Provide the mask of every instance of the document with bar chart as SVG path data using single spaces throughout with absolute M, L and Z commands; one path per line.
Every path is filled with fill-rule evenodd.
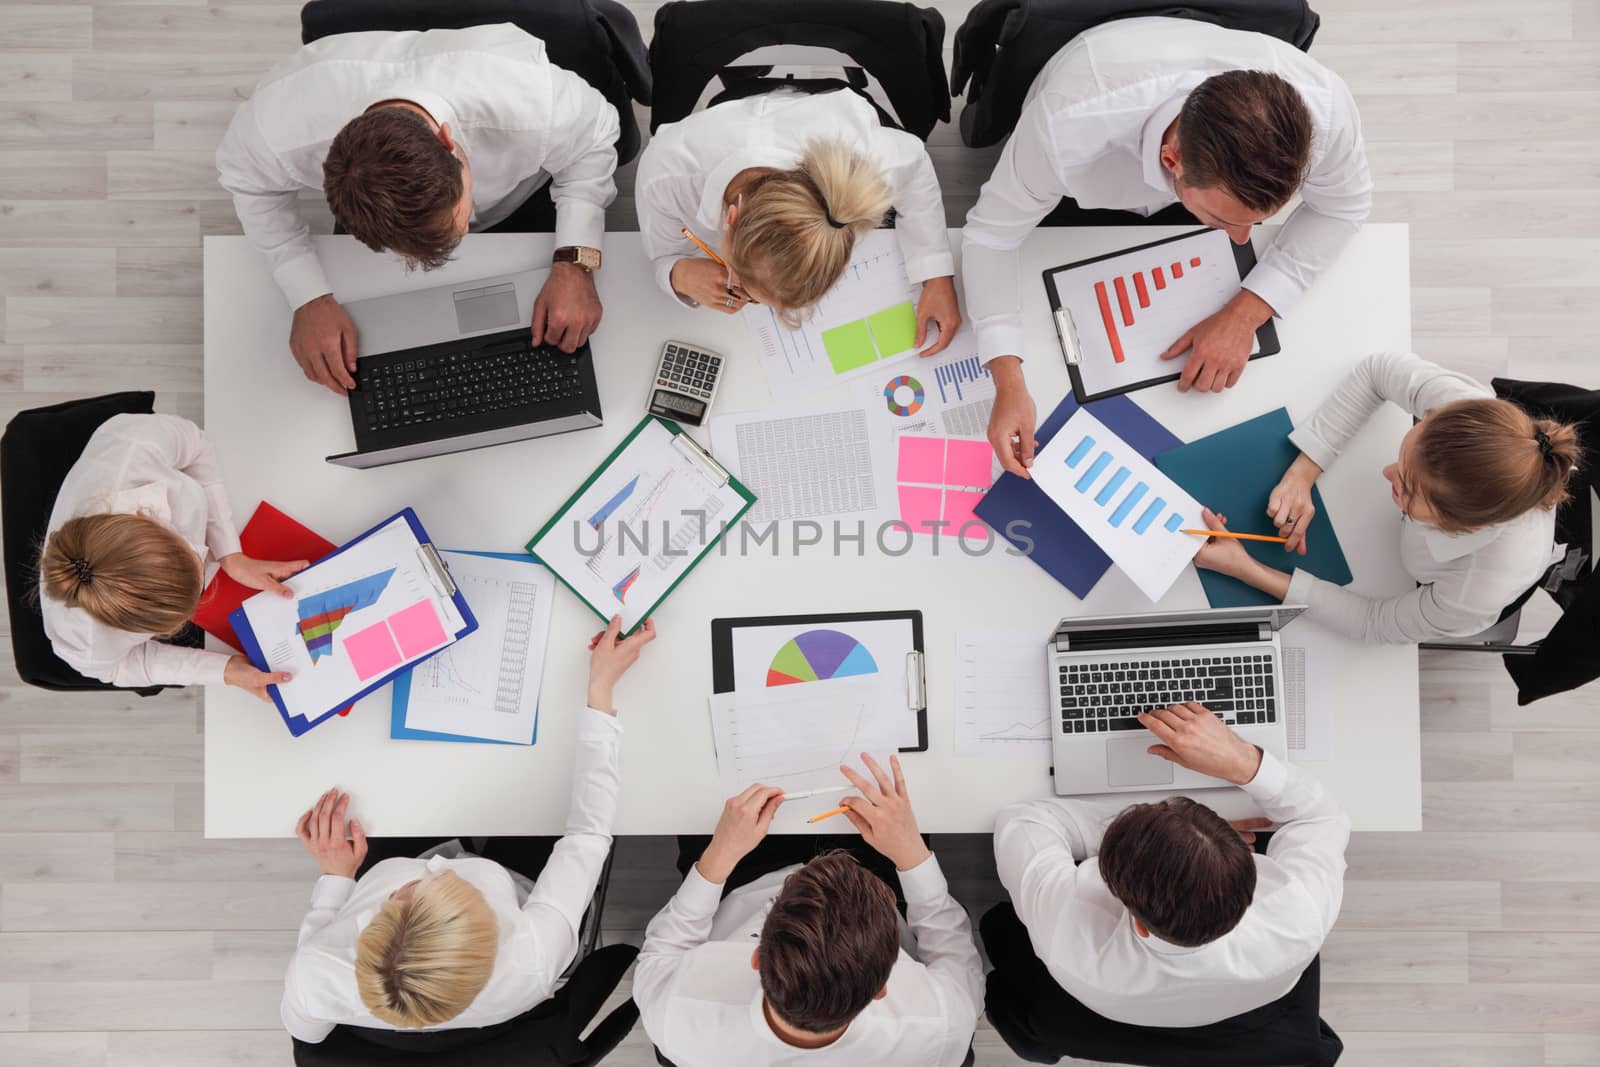
M 1185 357 L 1165 362 L 1159 357 L 1188 330 L 1223 307 L 1240 289 L 1242 279 L 1256 262 L 1250 245 L 1235 246 L 1221 230 L 1205 230 L 1046 271 L 1045 283 L 1078 401 L 1084 402 L 1178 379 Z M 1251 358 L 1279 351 L 1271 320 L 1258 331 Z
M 1112 560 L 1154 602 L 1160 600 L 1203 545 L 1205 539 L 1180 532 L 1187 528 L 1203 528 L 1202 506 L 1085 409 L 1079 409 L 1036 457 L 1031 472 L 1034 481 Z

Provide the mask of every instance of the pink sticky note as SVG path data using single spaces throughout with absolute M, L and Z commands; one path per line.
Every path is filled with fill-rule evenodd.
M 961 536 L 973 541 L 982 541 L 988 537 L 986 524 L 974 514 L 974 509 L 984 497 L 985 493 L 945 490 L 943 518 L 947 524 L 941 532 L 948 536 Z
M 445 642 L 447 637 L 432 604 L 427 601 L 420 601 L 390 616 L 388 622 L 404 658 L 410 660 L 429 652 Z
M 942 485 L 988 489 L 992 484 L 993 450 L 987 441 L 952 439 L 948 443 L 948 452 Z
M 933 438 L 902 435 L 899 439 L 897 481 L 938 485 L 943 484 L 945 439 Z
M 936 524 L 940 518 L 941 490 L 934 488 L 923 488 L 907 486 L 898 486 L 900 517 L 914 532 L 921 533 L 935 532 L 938 528 Z
M 387 623 L 381 622 L 343 638 L 343 646 L 358 677 L 363 682 L 386 673 L 402 663 L 401 655 L 390 635 Z

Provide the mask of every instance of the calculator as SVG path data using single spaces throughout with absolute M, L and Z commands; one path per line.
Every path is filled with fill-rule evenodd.
M 720 354 L 680 341 L 668 341 L 664 345 L 652 391 L 649 412 L 695 426 L 702 425 L 716 393 L 724 361 Z

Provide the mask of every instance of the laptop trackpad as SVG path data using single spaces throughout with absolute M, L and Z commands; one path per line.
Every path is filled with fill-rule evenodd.
M 1174 780 L 1174 765 L 1158 756 L 1151 755 L 1145 750 L 1154 742 L 1145 738 L 1130 738 L 1106 741 L 1107 783 L 1113 787 L 1170 785 Z
M 458 290 L 453 295 L 459 330 L 464 335 L 492 329 L 507 329 L 518 324 L 518 306 L 515 285 L 511 282 L 465 290 Z

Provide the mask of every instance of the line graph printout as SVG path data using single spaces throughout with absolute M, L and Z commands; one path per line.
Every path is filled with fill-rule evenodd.
M 1160 600 L 1203 545 L 1205 539 L 1180 530 L 1204 528 L 1200 504 L 1085 409 L 1079 408 L 1038 455 L 1030 472 L 1041 489 L 1074 521 L 1153 602 Z
M 842 763 L 861 772 L 859 754 L 865 750 L 885 767 L 897 747 L 895 736 L 898 724 L 892 712 L 886 711 L 871 678 L 851 678 L 763 690 L 758 695 L 736 691 L 712 695 L 709 702 L 722 792 L 730 797 L 757 782 L 794 792 L 848 784 L 838 770 Z
M 1087 393 L 1094 394 L 1125 388 L 1175 374 L 1182 369 L 1182 360 L 1162 361 L 1159 355 L 1193 326 L 1222 308 L 1240 290 L 1241 281 L 1228 236 L 1221 230 L 1210 231 L 1053 272 L 1049 276 L 1062 306 L 1070 313 L 1082 359 L 1078 369 Z M 1259 340 L 1254 340 L 1251 352 L 1259 352 Z
M 754 338 L 773 396 L 779 399 L 863 375 L 877 376 L 884 364 L 914 352 L 916 287 L 907 278 L 904 260 L 893 230 L 874 230 L 856 243 L 852 257 L 838 283 L 806 314 L 798 331 L 787 328 L 768 306 L 749 304 L 740 314 Z
M 1048 766 L 1053 712 L 1046 683 L 1047 667 L 1044 648 L 1037 632 L 981 630 L 957 632 L 957 701 L 955 749 L 958 755 L 1029 760 Z
M 440 553 L 478 620 L 480 629 L 413 670 L 404 725 L 411 729 L 527 745 L 533 740 L 556 578 L 531 559 L 509 560 L 458 552 Z

